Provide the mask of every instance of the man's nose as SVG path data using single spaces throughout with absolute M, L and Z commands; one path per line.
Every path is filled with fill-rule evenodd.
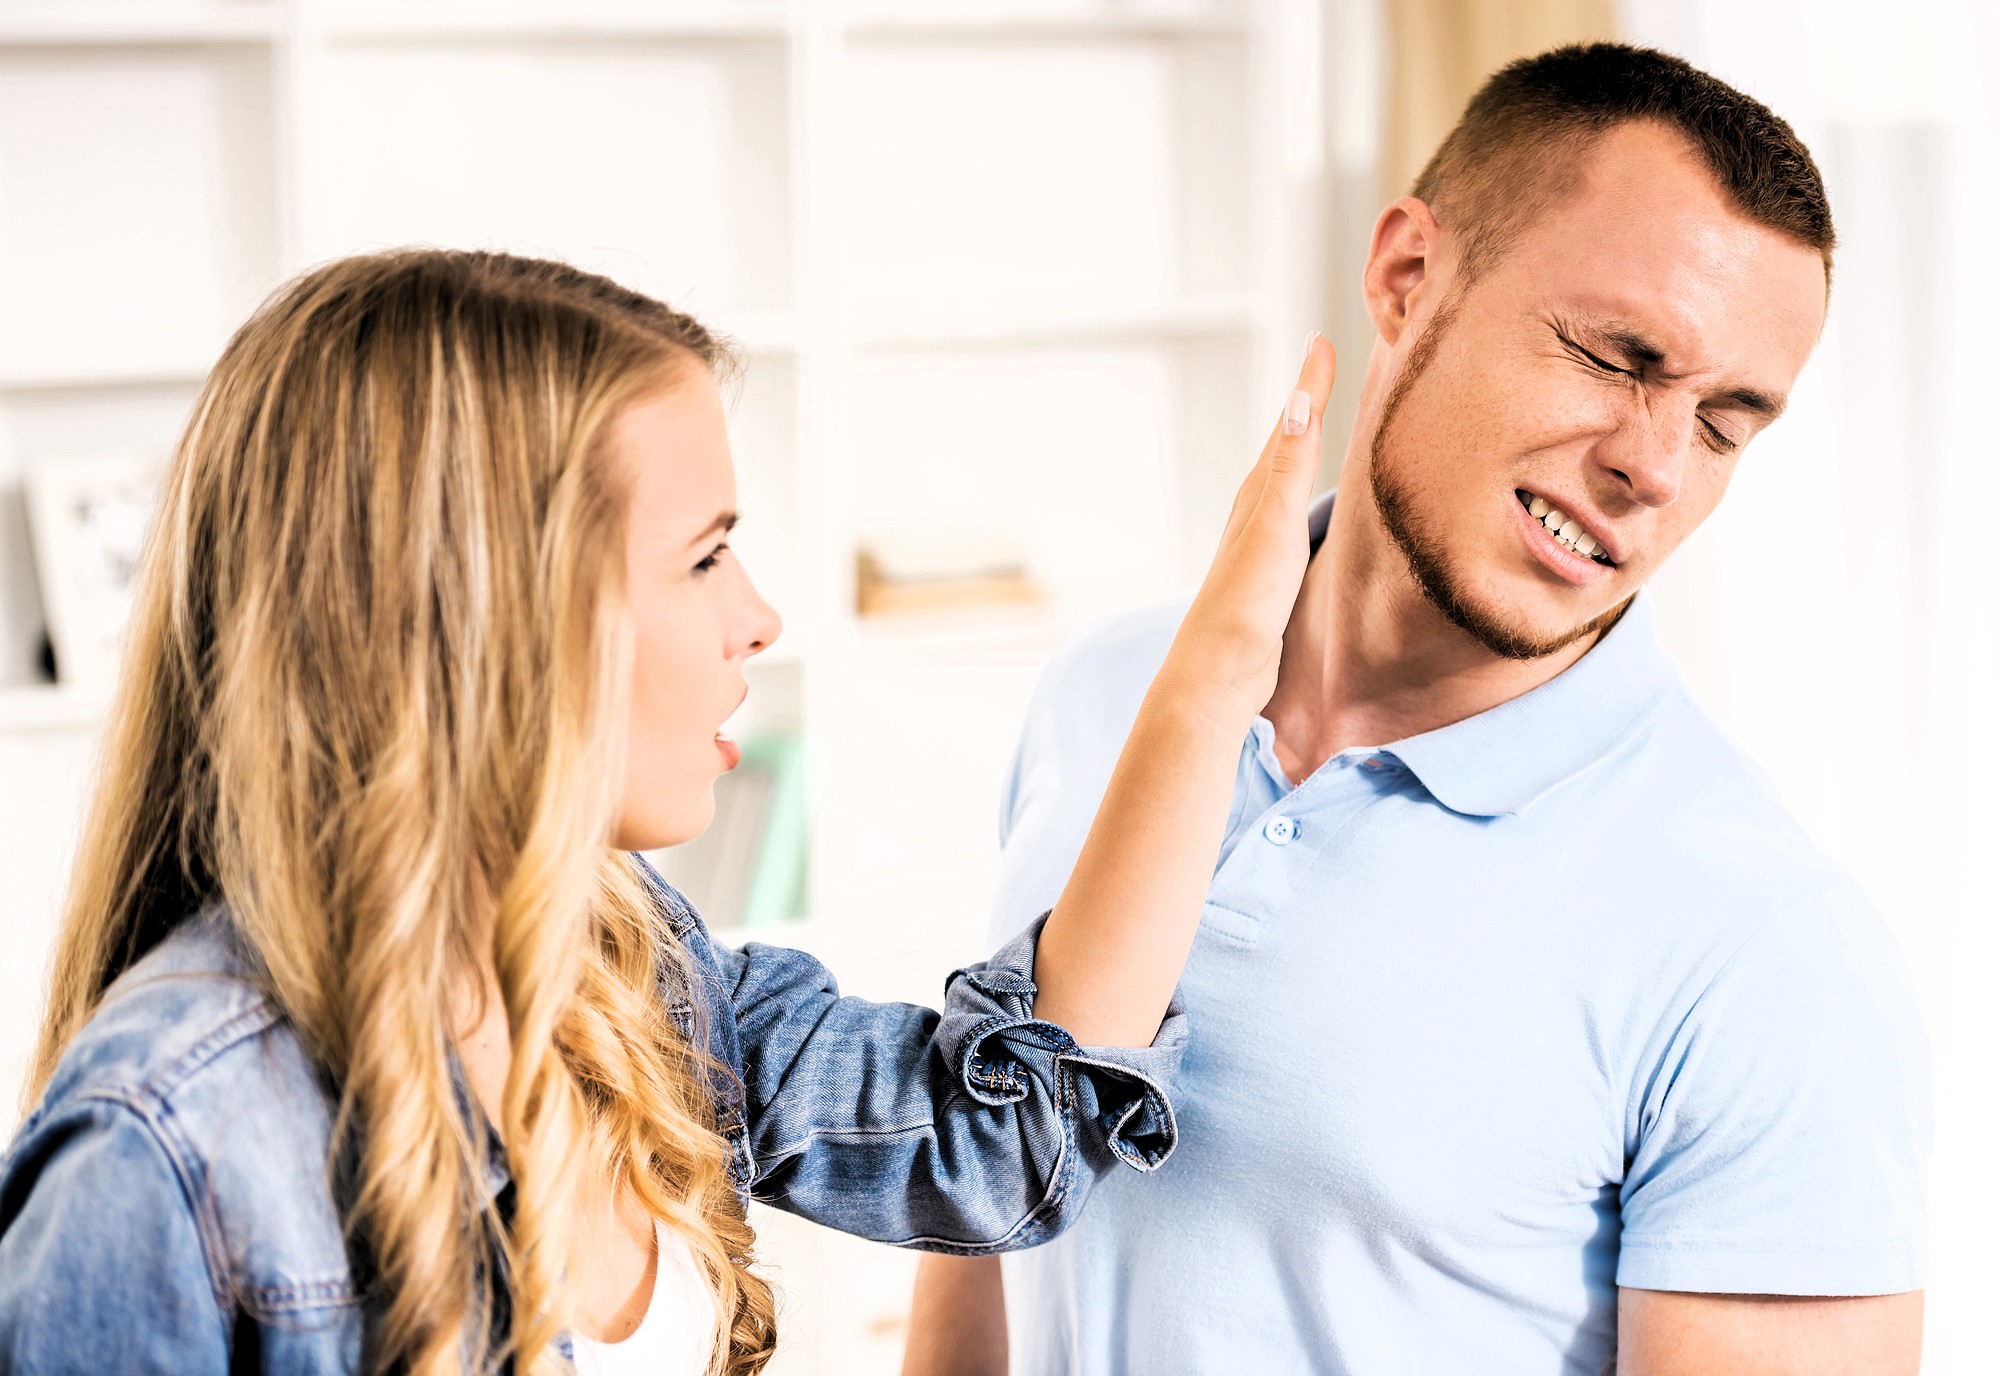
M 1597 459 L 1605 471 L 1624 484 L 1632 499 L 1643 506 L 1657 508 L 1671 505 L 1680 495 L 1690 445 L 1694 442 L 1695 411 L 1692 403 L 1684 406 L 1672 402 L 1637 408 L 1618 429 L 1598 445 Z

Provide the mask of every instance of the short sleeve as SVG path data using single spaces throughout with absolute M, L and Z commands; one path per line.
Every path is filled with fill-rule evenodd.
M 208 1261 L 179 1173 L 150 1129 L 130 1110 L 107 1101 L 84 1101 L 39 1124 L 32 1121 L 0 1170 L 0 1371 L 44 1373 L 221 1373 L 229 1370 L 228 1332 Z
M 1852 881 L 1840 880 L 1767 919 L 1722 966 L 1668 1040 L 1664 1054 L 1646 1078 L 1622 1197 L 1623 1225 L 1617 1280 L 1620 1287 L 1693 1292 L 1846 1296 L 1899 1293 L 1923 1287 L 1925 1262 L 1925 1174 L 1932 1131 L 1927 1043 L 1901 955 L 1882 921 Z
M 1063 665 L 1060 657 L 1043 670 L 1019 731 L 999 798 L 998 833 L 1002 871 L 996 884 L 987 932 L 989 949 L 996 949 L 1017 938 L 1052 907 L 1069 870 L 1065 865 L 1058 876 L 1046 856 L 1015 844 L 1025 802 L 1026 780 L 1036 760 L 1050 760 L 1051 719 L 1055 704 L 1062 696 L 1059 679 Z
M 1001 791 L 999 815 L 1000 862 L 988 925 L 988 949 L 996 949 L 1017 938 L 1055 905 L 1082 848 L 1140 704 L 1184 608 L 1174 604 L 1099 623 L 1058 652 L 1043 669 L 1029 703 Z

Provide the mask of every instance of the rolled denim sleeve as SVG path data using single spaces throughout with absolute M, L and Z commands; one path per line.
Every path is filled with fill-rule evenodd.
M 77 1103 L 51 1119 L 31 1123 L 0 1168 L 0 1371 L 52 1376 L 58 1373 L 225 1373 L 230 1367 L 229 1332 L 181 1174 L 160 1142 L 137 1115 L 113 1101 Z
M 947 980 L 943 1011 L 842 997 L 830 972 L 805 953 L 755 944 L 736 951 L 714 946 L 740 1041 L 754 1195 L 774 1205 L 844 1231 L 903 1246 L 970 1255 L 1019 1249 L 1048 1240 L 1071 1222 L 1097 1180 L 1115 1169 L 1157 1170 L 1173 1152 L 1177 1131 L 1168 1092 L 1186 1043 L 1186 1020 L 1177 997 L 1151 1047 L 1083 1048 L 1059 1026 L 1034 1018 L 1033 965 L 1041 921 L 987 960 L 956 972 Z

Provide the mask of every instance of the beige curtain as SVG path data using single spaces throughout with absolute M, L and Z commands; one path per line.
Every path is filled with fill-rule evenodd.
M 1388 99 L 1381 170 L 1383 203 L 1403 195 L 1484 78 L 1509 61 L 1566 43 L 1615 38 L 1613 0 L 1385 0 L 1389 67 Z

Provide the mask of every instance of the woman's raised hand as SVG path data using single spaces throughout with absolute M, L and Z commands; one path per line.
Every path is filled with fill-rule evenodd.
M 1309 557 L 1307 514 L 1320 455 L 1321 421 L 1335 377 L 1335 350 L 1316 332 L 1309 337 L 1298 381 L 1261 455 L 1240 486 L 1212 565 L 1184 620 L 1156 686 L 1212 703 L 1245 730 L 1275 689 L 1282 637 L 1302 583 Z
M 1310 558 L 1306 511 L 1318 463 L 1321 419 L 1334 379 L 1334 351 L 1316 334 L 1309 340 L 1300 378 L 1259 460 L 1240 488 L 1214 562 L 1138 712 L 1071 877 L 1042 933 L 1035 964 L 1038 1016 L 1063 1026 L 1084 1045 L 1144 1045 L 1153 1040 L 1194 938 L 1223 836 L 1245 733 L 1275 688 L 1281 643 Z

